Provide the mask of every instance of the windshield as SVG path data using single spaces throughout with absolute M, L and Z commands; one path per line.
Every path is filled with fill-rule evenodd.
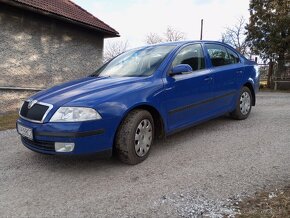
M 118 56 L 106 64 L 96 71 L 93 75 L 97 76 L 124 77 L 143 77 L 152 75 L 162 62 L 167 55 L 175 46 L 162 45 L 156 46 L 157 45 L 148 47 L 135 49 L 128 51 Z

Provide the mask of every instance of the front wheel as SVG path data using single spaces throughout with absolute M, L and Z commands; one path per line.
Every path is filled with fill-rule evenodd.
M 153 119 L 151 115 L 148 111 L 144 110 L 137 109 L 129 113 L 127 117 L 123 121 L 120 126 L 117 133 L 115 141 L 115 148 L 118 156 L 121 161 L 128 164 L 137 164 L 141 162 L 146 159 L 149 154 L 150 149 L 153 142 L 154 136 L 154 124 Z
M 246 119 L 249 115 L 251 111 L 252 105 L 252 96 L 251 92 L 249 88 L 245 86 L 246 87 L 243 87 L 241 91 L 238 99 L 236 104 L 236 108 L 232 113 L 231 111 L 231 116 L 236 119 L 241 120 Z

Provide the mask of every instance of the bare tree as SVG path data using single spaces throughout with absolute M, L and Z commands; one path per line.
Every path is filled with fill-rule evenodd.
M 161 43 L 163 40 L 162 39 L 158 34 L 154 33 L 149 33 L 146 37 L 145 42 L 148 44 L 152 44 Z
M 128 45 L 128 41 L 112 41 L 114 42 L 110 42 L 106 43 L 105 48 L 103 60 L 103 62 L 106 62 L 110 60 L 118 55 L 122 53 L 127 50 Z
M 242 54 L 247 54 L 248 52 L 248 47 L 246 41 L 245 42 L 246 36 L 246 32 L 245 28 L 246 24 L 246 21 L 244 17 L 240 17 L 237 21 L 237 23 L 232 27 L 227 27 L 225 33 L 222 34 L 222 41 L 231 45 Z
M 177 30 L 169 26 L 164 34 L 165 35 L 165 39 L 167 42 L 180 41 L 185 39 L 185 35 L 184 33 Z
M 148 44 L 154 44 L 162 42 L 167 42 L 180 41 L 185 39 L 185 35 L 184 33 L 177 30 L 171 27 L 167 27 L 165 34 L 164 32 L 164 37 L 159 36 L 157 33 L 151 33 L 146 36 L 145 42 Z

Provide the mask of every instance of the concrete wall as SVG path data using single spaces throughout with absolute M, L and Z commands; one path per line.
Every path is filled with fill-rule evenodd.
M 27 91 L 21 90 L 23 91 L 18 90 L 12 91 L 14 90 L 0 90 L 0 115 L 7 113 L 14 112 L 18 112 L 20 108 L 22 102 L 28 98 L 26 97 L 28 97 L 36 93 L 36 91 Z
M 9 6 L 0 3 L 0 86 L 16 86 L 21 87 L 46 88 L 62 82 L 82 77 L 91 74 L 100 64 L 102 59 L 103 43 L 103 36 L 99 33 L 85 29 L 81 27 L 51 18 Z M 0 90 L 0 114 L 7 107 L 11 109 L 12 98 L 11 93 L 15 93 L 16 102 L 18 93 Z M 8 98 L 3 95 L 9 95 L 9 103 L 3 100 Z M 19 96 L 25 97 L 22 92 Z

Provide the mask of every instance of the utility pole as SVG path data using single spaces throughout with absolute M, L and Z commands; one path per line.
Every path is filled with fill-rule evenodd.
M 203 19 L 201 19 L 201 27 L 200 36 L 200 40 L 204 39 L 203 38 Z

